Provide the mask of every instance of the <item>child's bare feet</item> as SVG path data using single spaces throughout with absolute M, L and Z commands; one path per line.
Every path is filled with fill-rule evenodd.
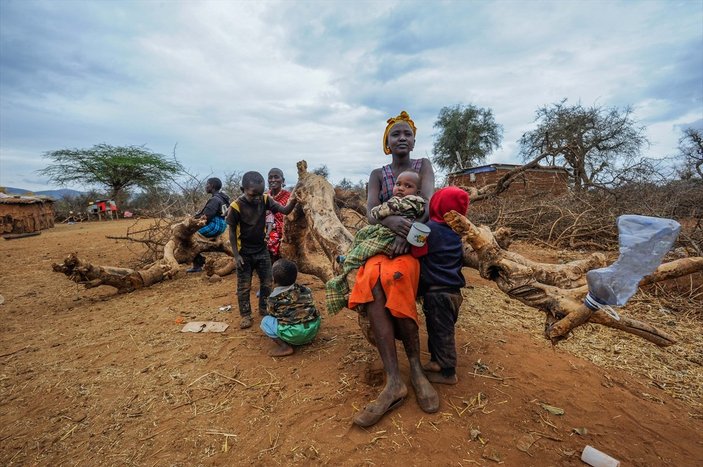
M 449 385 L 453 385 L 457 384 L 458 380 L 456 374 L 449 376 L 444 376 L 441 372 L 429 371 L 425 370 L 425 374 L 428 380 L 432 383 L 444 384 Z
M 449 376 L 445 376 L 441 373 L 442 369 L 437 362 L 431 361 L 423 366 L 423 371 L 428 380 L 432 383 L 445 384 L 449 385 L 453 385 L 457 384 L 458 380 L 456 374 Z
M 280 339 L 272 339 L 276 345 L 274 349 L 269 352 L 269 356 L 276 357 L 281 357 L 290 355 L 294 353 L 294 348 L 290 345 Z

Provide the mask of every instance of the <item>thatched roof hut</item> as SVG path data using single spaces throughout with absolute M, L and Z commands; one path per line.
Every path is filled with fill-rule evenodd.
M 50 228 L 54 226 L 54 214 L 53 199 L 47 198 L 30 196 L 8 195 L 0 192 L 0 234 L 21 234 L 35 232 L 45 229 Z

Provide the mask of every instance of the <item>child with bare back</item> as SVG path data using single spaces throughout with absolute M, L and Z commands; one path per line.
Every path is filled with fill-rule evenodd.
M 334 314 L 347 305 L 350 290 L 347 280 L 347 275 L 352 271 L 361 267 L 368 258 L 378 254 L 393 256 L 392 246 L 396 238 L 395 233 L 378 222 L 377 224 L 365 226 L 356 233 L 353 244 L 346 256 L 340 257 L 343 272 L 326 283 L 326 305 L 329 312 Z M 412 221 L 423 216 L 426 200 L 418 194 L 421 182 L 419 173 L 413 170 L 406 170 L 399 174 L 392 189 L 393 196 L 387 201 L 371 209 L 370 215 L 378 221 L 390 216 L 402 216 Z

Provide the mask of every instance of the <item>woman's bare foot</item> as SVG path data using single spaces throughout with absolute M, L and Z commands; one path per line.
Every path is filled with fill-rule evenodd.
M 415 390 L 418 403 L 425 413 L 436 413 L 439 409 L 439 397 L 436 391 L 429 381 L 426 375 L 421 371 L 413 371 L 411 368 L 411 381 Z
M 290 345 L 280 339 L 272 339 L 276 345 L 274 349 L 269 352 L 269 356 L 276 357 L 281 357 L 290 355 L 294 353 L 294 348 Z
M 444 376 L 441 372 L 429 371 L 426 370 L 425 374 L 428 380 L 432 383 L 444 384 L 449 385 L 453 385 L 457 384 L 458 380 L 456 374 L 449 376 Z
M 373 425 L 379 421 L 387 412 L 401 405 L 407 394 L 407 388 L 404 383 L 400 382 L 396 384 L 390 383 L 387 384 L 376 399 L 368 404 L 364 409 L 355 416 L 353 422 L 357 425 L 363 427 L 368 427 Z
M 441 368 L 438 363 L 434 361 L 429 362 L 423 366 L 423 371 L 426 372 L 440 372 Z

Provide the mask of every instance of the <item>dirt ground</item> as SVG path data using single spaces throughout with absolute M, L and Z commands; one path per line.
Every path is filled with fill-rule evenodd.
M 622 461 L 622 466 L 703 465 L 703 402 L 684 390 L 701 379 L 701 323 L 670 315 L 660 323 L 676 336 L 683 336 L 681 345 L 662 350 L 642 340 L 590 326 L 556 348 L 540 337 L 543 318 L 540 313 L 514 302 L 471 271 L 457 334 L 459 385 L 437 387 L 441 400 L 441 412 L 429 416 L 420 410 L 411 391 L 406 402 L 368 431 L 352 425 L 352 416 L 381 389 L 368 383 L 364 374 L 377 357 L 360 334 L 351 311 L 327 318 L 316 341 L 284 359 L 265 356 L 270 344 L 257 327 L 239 331 L 234 275 L 212 284 L 200 274 L 183 276 L 131 294 L 117 295 L 110 286 L 87 290 L 50 269 L 70 251 L 98 264 L 129 267 L 135 265 L 134 247 L 104 237 L 124 234 L 131 221 L 119 221 L 58 226 L 35 237 L 0 242 L 0 385 L 0 465 L 279 465 L 320 464 L 343 465 L 583 465 L 579 458 L 585 445 L 591 445 Z M 218 320 L 231 326 L 222 334 L 181 333 L 181 320 Z M 302 276 L 299 281 L 313 287 L 320 308 L 324 302 L 323 284 L 312 276 Z M 219 312 L 219 306 L 233 304 L 232 312 Z M 551 412 L 544 405 L 563 409 L 562 416 Z

